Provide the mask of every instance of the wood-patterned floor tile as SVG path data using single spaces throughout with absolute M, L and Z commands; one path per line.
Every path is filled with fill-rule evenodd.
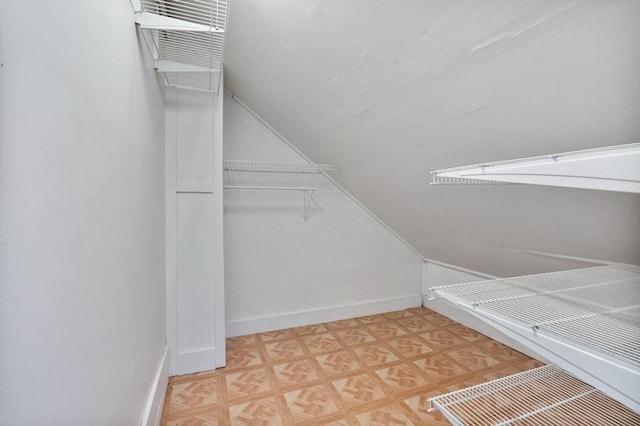
M 300 385 L 319 380 L 319 377 L 311 360 L 305 358 L 284 363 L 274 364 L 272 367 L 274 371 L 276 379 L 281 385 Z
M 365 373 L 336 380 L 331 382 L 334 387 L 342 399 L 349 407 L 353 407 L 375 402 L 383 399 L 387 397 L 385 392 L 377 381 L 370 375 Z
M 436 355 L 427 356 L 413 361 L 413 364 L 417 367 L 428 377 L 430 381 L 435 383 L 438 382 L 467 374 L 469 370 L 467 370 L 462 366 L 446 356 L 442 354 L 434 354 Z
M 366 327 L 359 327 L 355 328 L 351 328 L 337 331 L 335 333 L 342 342 L 347 346 L 351 346 L 358 345 L 375 341 L 376 339 Z
M 343 345 L 330 333 L 324 333 L 320 334 L 315 334 L 307 336 L 304 336 L 301 338 L 304 343 L 311 353 L 320 353 L 332 351 L 343 348 Z
M 410 358 L 428 353 L 434 351 L 424 340 L 417 336 L 412 335 L 410 336 L 402 337 L 394 339 L 388 341 L 388 343 L 396 353 L 406 358 Z
M 275 397 L 271 396 L 266 398 L 259 399 L 244 403 L 230 406 L 229 409 L 230 420 L 232 425 L 247 426 L 259 425 L 278 426 L 286 424 L 286 420 L 280 413 Z
M 332 414 L 337 413 L 339 410 L 327 387 L 325 384 L 304 388 L 284 393 L 284 397 L 290 412 L 295 421 L 307 421 Z
M 247 370 L 226 374 L 225 379 L 228 402 L 249 397 L 255 397 L 256 395 L 273 391 L 269 379 L 268 373 L 265 367 L 261 367 L 256 369 Z
M 169 389 L 171 398 L 168 402 L 168 406 L 165 411 L 169 414 L 173 414 L 197 408 L 208 405 L 214 405 L 218 403 L 218 376 L 214 376 L 209 378 L 196 380 L 191 382 L 171 384 Z
M 400 359 L 391 349 L 386 343 L 381 343 L 377 344 L 371 344 L 355 348 L 354 351 L 357 355 L 359 360 L 370 367 L 392 362 L 397 361 Z
M 274 425 L 386 425 L 419 424 L 440 426 L 447 423 L 438 412 L 428 413 L 426 400 L 430 397 L 540 366 L 542 364 L 426 308 L 414 308 L 406 310 L 231 338 L 227 340 L 227 368 L 170 378 L 161 426 Z
M 430 384 L 425 377 L 417 367 L 409 362 L 406 362 L 375 370 L 375 374 L 389 387 L 394 394 L 397 394 L 422 388 Z
M 339 351 L 315 356 L 315 358 L 325 375 L 330 376 L 341 375 L 361 370 L 362 368 L 351 353 L 346 351 Z
M 398 337 L 407 334 L 407 332 L 395 322 L 387 321 L 388 322 L 383 322 L 369 325 L 368 327 L 375 336 L 380 339 L 386 339 L 394 337 Z
M 258 347 L 254 346 L 228 350 L 226 360 L 227 364 L 225 368 L 229 369 L 250 367 L 260 365 L 264 362 L 263 361 Z
M 356 415 L 355 417 L 361 425 L 374 426 L 405 425 L 407 426 L 416 424 L 415 422 L 411 421 L 403 409 L 396 403 L 393 403 L 385 406 L 372 409 Z
M 432 397 L 438 396 L 441 392 L 431 392 L 431 393 L 416 395 L 402 400 L 420 419 L 422 424 L 437 426 L 450 426 L 451 423 L 438 411 L 428 412 L 429 404 L 428 399 Z
M 264 346 L 266 351 L 268 361 L 271 362 L 279 360 L 283 360 L 301 356 L 305 354 L 300 343 L 295 339 L 289 339 L 265 344 Z
M 476 371 L 500 364 L 500 361 L 492 357 L 484 351 L 474 346 L 467 346 L 460 349 L 446 352 L 447 355 L 458 363 L 471 370 Z

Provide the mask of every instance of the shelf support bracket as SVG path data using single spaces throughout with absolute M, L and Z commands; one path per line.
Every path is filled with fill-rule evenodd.
M 303 191 L 303 210 L 302 217 L 304 221 L 307 221 L 309 214 L 311 203 L 313 200 L 314 190 L 310 190 L 306 189 L 304 190 Z

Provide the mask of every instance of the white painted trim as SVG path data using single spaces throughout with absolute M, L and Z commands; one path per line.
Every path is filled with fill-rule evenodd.
M 224 253 L 224 197 L 223 193 L 224 187 L 223 168 L 223 129 L 224 93 L 218 93 L 212 123 L 213 128 L 212 157 L 212 178 L 214 202 L 213 200 L 213 241 L 214 257 L 213 261 L 214 297 L 214 343 L 216 347 L 216 353 L 214 367 L 225 367 L 226 361 L 225 292 Z M 222 85 L 224 80 L 223 72 L 219 77 Z
M 210 371 L 216 368 L 216 347 L 189 352 L 179 353 L 177 355 L 177 368 L 174 374 L 177 375 L 187 374 L 195 372 Z
M 323 170 L 319 170 L 319 173 L 323 175 L 326 179 L 371 217 L 422 260 L 424 260 L 424 256 L 415 248 L 404 239 L 372 212 L 363 204 Z M 277 131 L 262 118 L 244 103 L 234 94 L 227 89 L 225 89 L 225 94 L 226 93 L 256 119 L 293 151 L 307 162 L 314 163 L 308 157 L 297 148 L 287 139 Z
M 429 263 L 433 264 L 456 271 L 476 276 L 481 279 L 495 279 L 499 277 L 468 269 L 450 264 L 431 259 L 425 258 L 424 260 L 425 264 L 429 264 Z
M 169 345 L 169 354 L 170 374 L 176 374 L 178 368 L 177 361 L 178 339 L 178 318 L 177 303 L 178 297 L 177 274 L 177 255 L 176 251 L 177 237 L 176 233 L 177 213 L 177 169 L 176 165 L 177 157 L 177 116 L 178 88 L 165 87 L 165 203 L 166 225 L 165 243 L 166 263 L 165 267 L 166 275 L 166 315 L 167 341 Z M 176 105 L 172 114 L 166 107 L 169 100 Z M 170 128 L 174 132 L 169 132 Z
M 262 332 L 302 326 L 337 320 L 377 314 L 421 306 L 422 297 L 418 294 L 399 297 L 343 305 L 303 311 L 296 311 L 277 315 L 226 322 L 227 337 L 232 337 Z
M 160 361 L 159 366 L 151 386 L 147 402 L 140 424 L 142 426 L 159 426 L 161 419 L 165 396 L 168 384 L 169 372 L 168 351 L 169 353 L 168 345 L 166 345 Z

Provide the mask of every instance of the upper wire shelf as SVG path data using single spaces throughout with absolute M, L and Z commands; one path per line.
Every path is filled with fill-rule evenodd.
M 571 376 L 555 365 L 548 365 L 442 395 L 429 399 L 430 406 L 429 411 L 439 410 L 453 425 L 470 425 L 479 426 L 516 424 L 521 425 L 555 425 L 564 424 L 595 425 L 635 425 L 640 424 L 640 416 L 591 386 Z
M 136 22 L 143 31 L 148 46 L 153 56 L 155 69 L 164 74 L 167 85 L 181 85 L 189 88 L 211 92 L 218 92 L 219 88 L 229 11 L 229 0 L 131 0 L 135 15 Z M 182 77 L 178 78 L 179 73 Z
M 538 351 L 543 351 L 545 357 L 558 357 L 554 362 L 586 381 L 599 388 L 628 406 L 640 409 L 640 390 L 628 380 L 640 380 L 640 267 L 632 265 L 608 265 L 588 268 L 516 277 L 432 287 L 430 291 L 431 299 L 444 298 L 466 309 L 527 345 Z
M 526 158 L 458 167 L 432 171 L 432 184 L 529 184 L 640 193 L 640 143 L 631 144 L 576 151 Z
M 223 164 L 224 174 L 224 189 L 241 190 L 298 191 L 303 191 L 303 204 L 302 217 L 306 222 L 308 218 L 314 194 L 318 189 L 309 179 L 315 174 L 319 174 L 323 171 L 336 170 L 338 166 L 331 164 L 295 163 L 235 160 L 224 160 Z M 300 175 L 307 175 L 306 178 Z

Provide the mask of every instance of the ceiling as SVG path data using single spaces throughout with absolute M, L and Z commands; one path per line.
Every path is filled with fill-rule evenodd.
M 225 60 L 225 86 L 316 163 L 337 163 L 340 171 L 330 173 L 346 189 L 427 258 L 499 276 L 533 273 L 583 266 L 580 258 L 640 264 L 640 195 L 550 187 L 498 185 L 462 186 L 430 186 L 430 171 L 443 168 L 635 142 L 640 140 L 640 1 L 425 1 L 379 0 L 374 1 L 232 0 Z

